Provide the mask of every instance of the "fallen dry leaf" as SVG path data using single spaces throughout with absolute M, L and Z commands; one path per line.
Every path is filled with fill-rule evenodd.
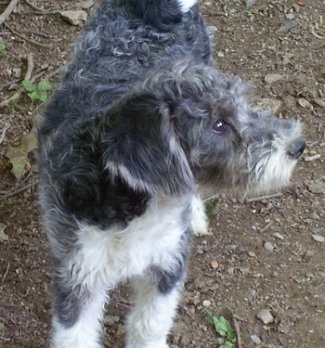
M 4 232 L 7 226 L 5 224 L 1 223 L 0 224 L 0 242 L 7 241 L 8 241 L 9 238 L 8 237 L 5 232 Z
M 295 0 L 296 3 L 300 6 L 305 6 L 305 0 Z
M 36 131 L 33 129 L 30 133 L 23 135 L 21 141 L 20 145 L 16 147 L 12 146 L 9 147 L 6 153 L 6 156 L 9 160 L 12 165 L 12 169 L 11 170 L 14 176 L 18 179 L 20 179 L 24 173 L 28 162 L 28 153 L 37 147 L 37 142 Z

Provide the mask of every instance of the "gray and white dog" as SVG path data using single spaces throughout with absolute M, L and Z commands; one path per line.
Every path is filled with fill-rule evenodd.
M 135 305 L 128 318 L 126 344 L 127 348 L 167 348 L 166 338 L 170 329 L 183 285 L 193 229 L 206 228 L 202 204 L 196 196 L 196 185 L 201 182 L 211 184 L 217 189 L 239 187 L 249 190 L 267 191 L 281 188 L 288 183 L 293 169 L 305 146 L 298 121 L 275 118 L 267 112 L 257 110 L 249 104 L 246 85 L 238 78 L 219 72 L 213 64 L 209 37 L 195 0 L 103 0 L 88 24 L 60 85 L 48 104 L 39 132 L 40 189 L 43 219 L 54 258 L 53 338 L 52 346 L 56 348 L 90 348 L 101 347 L 101 321 L 110 290 L 120 282 L 130 279 L 135 287 Z

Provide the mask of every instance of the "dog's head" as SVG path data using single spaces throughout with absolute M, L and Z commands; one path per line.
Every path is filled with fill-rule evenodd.
M 193 186 L 193 177 L 200 182 L 211 183 L 218 188 L 241 187 L 245 189 L 263 191 L 277 190 L 288 184 L 297 160 L 303 152 L 305 147 L 299 122 L 289 119 L 279 119 L 268 112 L 256 109 L 249 104 L 247 86 L 238 78 L 221 73 L 211 67 L 193 65 L 188 62 L 181 62 L 169 69 L 152 72 L 142 85 L 115 106 L 116 117 L 112 117 L 110 122 L 116 121 L 109 147 L 122 138 L 113 159 L 111 154 L 106 158 L 107 168 L 124 177 L 135 189 L 140 187 L 152 192 L 177 193 Z

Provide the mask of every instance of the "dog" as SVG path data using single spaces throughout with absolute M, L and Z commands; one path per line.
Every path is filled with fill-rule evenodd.
M 63 76 L 62 81 L 48 103 L 39 130 L 40 203 L 42 208 L 42 219 L 52 251 L 54 263 L 53 286 L 53 333 L 51 343 L 53 348 L 101 348 L 101 323 L 105 304 L 109 299 L 109 291 L 122 281 L 130 280 L 135 290 L 135 305 L 127 319 L 126 348 L 168 348 L 167 339 L 180 298 L 190 251 L 193 229 L 206 229 L 202 203 L 197 195 L 197 184 L 212 185 L 216 191 L 234 188 L 261 192 L 279 189 L 287 185 L 294 168 L 305 147 L 299 122 L 289 119 L 279 119 L 249 104 L 249 88 L 239 78 L 220 72 L 212 59 L 210 38 L 195 0 L 103 0 L 88 23 Z

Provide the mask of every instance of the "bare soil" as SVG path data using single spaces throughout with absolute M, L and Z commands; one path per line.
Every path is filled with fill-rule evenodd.
M 221 70 L 239 75 L 256 86 L 256 101 L 274 107 L 279 117 L 296 117 L 303 123 L 308 147 L 295 172 L 291 186 L 279 196 L 247 201 L 237 196 L 220 196 L 208 202 L 211 235 L 195 239 L 184 295 L 170 339 L 172 348 L 204 348 L 217 347 L 223 342 L 206 320 L 207 310 L 216 315 L 225 314 L 236 328 L 239 337 L 238 348 L 260 347 L 279 348 L 325 348 L 325 127 L 325 6 L 323 0 L 257 0 L 248 10 L 243 0 L 213 0 L 200 2 L 207 23 L 216 35 L 215 57 Z M 23 135 L 29 133 L 41 112 L 41 105 L 30 100 L 24 92 L 18 100 L 0 109 L 0 347 L 48 347 L 51 315 L 51 265 L 47 242 L 39 222 L 37 198 L 37 176 L 33 151 L 30 151 L 24 174 L 18 181 L 13 175 L 7 151 L 10 146 L 21 147 Z M 19 89 L 26 70 L 26 55 L 32 52 L 34 68 L 32 74 L 36 82 L 47 77 L 53 85 L 59 80 L 55 71 L 67 61 L 72 50 L 72 45 L 82 27 L 67 24 L 57 12 L 63 9 L 77 9 L 82 1 L 23 0 L 0 28 L 0 36 L 6 48 L 0 57 L 0 102 L 5 101 Z M 112 294 L 112 301 L 107 310 L 104 330 L 106 347 L 123 347 L 125 316 L 133 301 L 128 286 L 124 285 Z M 263 323 L 257 314 L 263 309 L 272 314 L 272 322 Z M 8 0 L 0 0 L 0 14 L 4 11 Z

